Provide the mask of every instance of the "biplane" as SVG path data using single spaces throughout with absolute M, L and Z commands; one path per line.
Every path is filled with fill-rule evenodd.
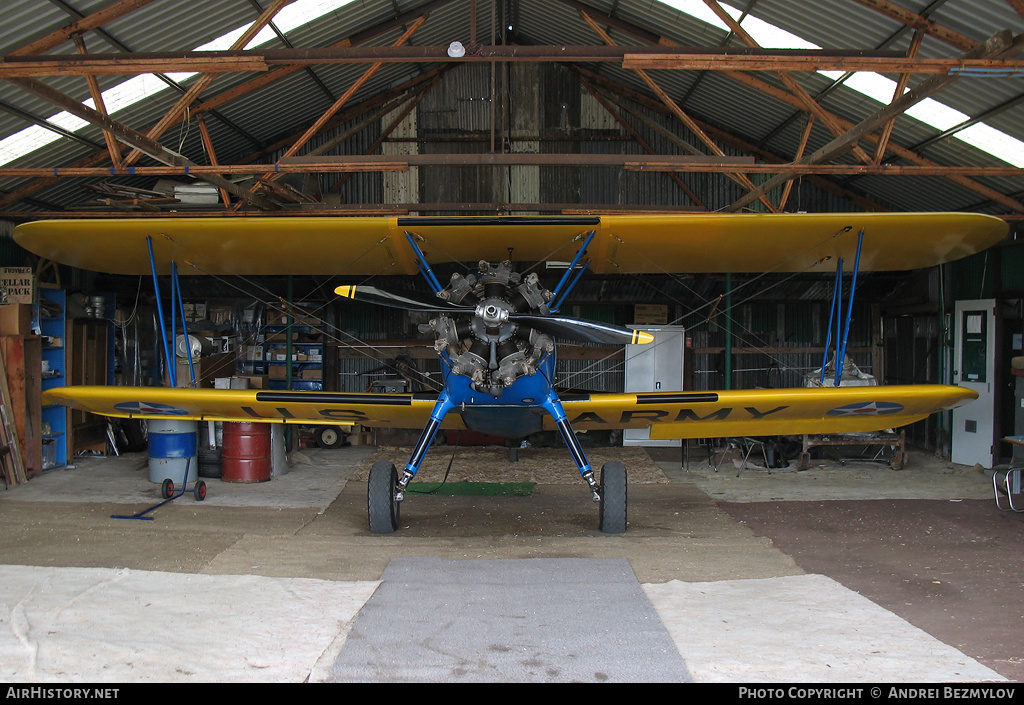
M 168 274 L 181 262 L 183 274 L 244 275 L 421 275 L 433 295 L 391 291 L 362 283 L 337 286 L 337 295 L 355 302 L 395 307 L 428 314 L 420 332 L 433 335 L 444 382 L 440 393 L 360 393 L 85 386 L 49 390 L 44 401 L 112 417 L 148 419 L 170 416 L 201 421 L 251 421 L 423 429 L 401 471 L 390 461 L 376 462 L 369 473 L 367 504 L 370 529 L 377 534 L 396 531 L 407 490 L 440 429 L 466 429 L 517 440 L 544 429 L 558 431 L 598 509 L 600 530 L 620 534 L 627 525 L 627 472 L 621 463 L 609 462 L 595 473 L 575 432 L 648 427 L 651 439 L 673 439 L 869 432 L 905 425 L 974 400 L 974 392 L 947 384 L 623 393 L 567 393 L 556 388 L 555 363 L 558 341 L 648 345 L 653 337 L 646 331 L 563 316 L 558 311 L 583 273 L 829 272 L 839 262 L 854 262 L 854 271 L 907 270 L 932 266 L 982 251 L 1007 236 L 1006 222 L 989 216 L 961 213 L 851 213 L 847 214 L 692 214 L 557 216 L 160 218 L 31 222 L 15 228 L 16 242 L 43 258 L 89 270 L 119 274 Z M 544 288 L 535 273 L 520 274 L 515 264 L 556 260 L 566 268 L 554 290 Z M 473 263 L 443 283 L 432 269 L 443 262 Z

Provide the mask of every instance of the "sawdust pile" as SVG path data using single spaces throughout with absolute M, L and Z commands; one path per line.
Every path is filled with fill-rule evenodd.
M 538 484 L 575 484 L 581 482 L 578 470 L 566 448 L 526 448 L 519 451 L 517 462 L 510 462 L 507 448 L 493 446 L 489 447 L 461 447 L 457 449 L 447 482 L 532 482 Z M 588 460 L 599 476 L 601 467 L 607 461 L 618 460 L 626 466 L 630 484 L 669 483 L 668 479 L 643 448 L 631 447 L 586 448 Z M 433 448 L 416 475 L 417 482 L 442 482 L 452 457 L 452 449 Z M 411 453 L 412 448 L 380 446 L 349 479 L 366 482 L 370 466 L 379 460 L 394 462 L 400 473 Z

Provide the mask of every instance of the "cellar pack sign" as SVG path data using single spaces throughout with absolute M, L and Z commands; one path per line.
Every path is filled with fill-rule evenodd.
M 6 292 L 6 299 L 4 303 L 32 304 L 34 300 L 34 278 L 32 268 L 26 267 L 22 268 L 8 267 L 1 267 L 0 272 L 0 298 L 4 297 L 2 292 Z

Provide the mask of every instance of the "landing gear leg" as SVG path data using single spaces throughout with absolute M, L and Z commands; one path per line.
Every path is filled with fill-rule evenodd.
M 602 479 L 599 486 L 582 446 L 573 431 L 558 397 L 553 390 L 544 403 L 545 410 L 552 415 L 563 439 L 582 477 L 592 492 L 594 501 L 599 504 L 599 528 L 604 533 L 623 533 L 626 529 L 626 511 L 627 501 L 625 468 L 621 463 L 613 461 L 605 464 L 602 470 Z
M 443 391 L 436 402 L 429 421 L 418 440 L 399 480 L 394 464 L 386 461 L 380 461 L 371 468 L 368 486 L 368 509 L 370 528 L 374 533 L 383 534 L 391 533 L 398 528 L 400 513 L 400 504 L 404 499 L 405 490 L 416 474 L 421 465 L 441 423 L 446 415 L 455 406 L 450 401 L 447 391 Z

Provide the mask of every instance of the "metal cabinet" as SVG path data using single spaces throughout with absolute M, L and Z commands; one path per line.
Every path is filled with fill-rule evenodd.
M 684 363 L 685 331 L 683 326 L 637 327 L 654 335 L 654 341 L 646 344 L 627 345 L 625 352 L 625 392 L 671 392 L 684 390 Z M 623 434 L 623 445 L 631 445 L 680 447 L 680 439 L 650 440 L 650 429 L 640 429 L 624 429 Z

